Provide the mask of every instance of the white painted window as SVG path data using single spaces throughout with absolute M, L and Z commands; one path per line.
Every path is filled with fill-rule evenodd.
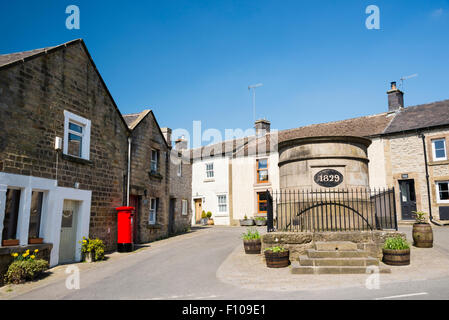
M 227 212 L 227 196 L 225 195 L 218 195 L 218 204 L 219 212 Z
M 182 202 L 182 215 L 187 215 L 188 203 L 188 201 L 183 199 Z
M 213 178 L 214 176 L 214 164 L 212 163 L 207 163 L 206 166 L 206 177 L 209 178 Z
M 156 150 L 151 150 L 151 172 L 156 173 L 158 172 L 158 151 Z
M 158 202 L 156 198 L 151 198 L 150 201 L 149 221 L 149 225 L 150 224 L 154 225 L 156 222 L 157 206 L 157 202 Z
M 437 202 L 440 203 L 449 203 L 449 181 L 442 181 L 440 182 L 436 182 L 437 194 Z
M 65 110 L 64 113 L 64 141 L 63 152 L 64 154 L 84 159 L 89 160 L 90 154 L 90 141 L 91 121 Z
M 177 176 L 181 177 L 182 175 L 182 163 L 181 161 L 178 165 Z
M 445 143 L 445 139 L 434 139 L 436 140 L 432 140 L 432 146 L 433 156 L 433 160 L 436 161 L 446 160 L 447 158 L 446 147 Z

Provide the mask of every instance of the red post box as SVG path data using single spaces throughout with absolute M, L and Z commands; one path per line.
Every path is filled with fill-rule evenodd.
M 129 252 L 133 251 L 133 226 L 132 222 L 133 212 L 136 209 L 133 207 L 122 206 L 115 209 L 118 211 L 118 235 L 117 252 Z

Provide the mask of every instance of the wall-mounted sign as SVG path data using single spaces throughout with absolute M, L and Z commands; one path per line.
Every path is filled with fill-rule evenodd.
M 340 185 L 343 181 L 343 175 L 339 172 L 337 170 L 331 169 L 324 169 L 326 170 L 322 170 L 315 174 L 314 179 L 315 183 L 323 187 L 331 188 Z
M 402 174 L 402 179 L 408 179 L 409 175 L 408 177 L 408 174 Z

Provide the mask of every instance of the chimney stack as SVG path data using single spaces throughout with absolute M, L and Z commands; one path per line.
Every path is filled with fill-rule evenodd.
M 270 121 L 264 119 L 260 119 L 260 120 L 255 121 L 255 124 L 256 136 L 259 137 L 265 134 L 270 132 Z
M 186 150 L 187 148 L 187 141 L 183 135 L 175 141 L 175 150 L 179 151 Z
M 391 112 L 404 108 L 404 93 L 398 89 L 397 90 L 396 82 L 391 82 L 391 88 L 388 92 L 387 90 L 388 98 L 388 111 Z
M 162 133 L 164 137 L 167 142 L 167 143 L 171 148 L 172 144 L 171 137 L 172 130 L 169 128 L 161 128 Z

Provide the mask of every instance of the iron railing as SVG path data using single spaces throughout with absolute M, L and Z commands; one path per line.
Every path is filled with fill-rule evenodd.
M 267 219 L 267 226 L 268 232 L 276 231 L 311 232 L 336 231 L 371 230 L 397 229 L 397 221 L 394 188 L 376 189 L 355 188 L 352 189 L 293 190 L 284 190 L 272 192 L 267 191 L 268 206 Z

